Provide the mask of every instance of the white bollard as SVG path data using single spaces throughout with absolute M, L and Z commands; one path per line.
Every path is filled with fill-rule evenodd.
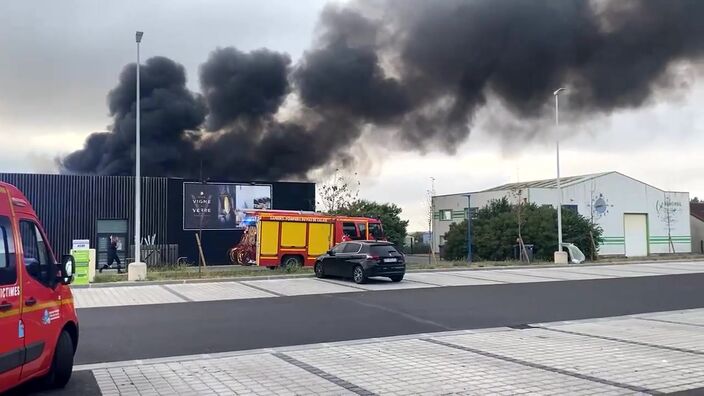
M 128 281 L 142 281 L 146 280 L 147 274 L 147 267 L 146 263 L 142 262 L 134 262 L 129 264 L 128 269 Z
M 554 254 L 554 260 L 555 264 L 568 264 L 568 253 L 564 251 L 555 251 Z
M 89 249 L 89 282 L 92 283 L 95 281 L 96 269 L 97 264 L 96 257 L 96 250 L 94 249 Z

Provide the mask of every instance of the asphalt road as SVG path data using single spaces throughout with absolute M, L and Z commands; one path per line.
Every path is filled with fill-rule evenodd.
M 104 308 L 79 309 L 80 339 L 76 359 L 77 364 L 105 362 L 240 350 L 439 331 L 519 325 L 529 323 L 582 319 L 704 307 L 704 273 L 664 276 L 496 285 L 447 287 L 305 296 Z

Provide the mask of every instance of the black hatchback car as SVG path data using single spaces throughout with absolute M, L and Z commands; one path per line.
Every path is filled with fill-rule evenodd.
M 399 252 L 392 243 L 379 241 L 352 241 L 340 243 L 324 255 L 317 258 L 314 268 L 315 273 L 318 278 L 333 276 L 352 278 L 355 283 L 365 283 L 369 277 L 381 276 L 388 277 L 394 282 L 400 282 L 405 274 L 405 262 L 404 255 Z

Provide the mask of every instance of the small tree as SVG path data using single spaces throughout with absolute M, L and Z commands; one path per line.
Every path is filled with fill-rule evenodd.
M 342 175 L 338 168 L 327 182 L 318 185 L 317 193 L 318 199 L 318 205 L 325 213 L 334 213 L 341 208 L 349 205 L 358 199 L 360 183 L 357 177 L 357 173 L 353 173 L 353 177 L 346 177 Z
M 477 259 L 498 261 L 513 258 L 513 247 L 516 242 L 516 208 L 510 204 L 507 198 L 490 202 L 486 207 L 478 210 L 473 220 L 473 233 L 472 250 Z M 557 247 L 556 210 L 550 206 L 538 206 L 534 204 L 524 203 L 521 212 L 523 221 L 521 229 L 521 238 L 534 246 L 534 257 L 548 261 Z M 587 218 L 569 210 L 563 210 L 563 241 L 573 243 L 585 253 L 589 253 L 601 243 L 602 229 Z M 457 260 L 466 258 L 466 247 L 467 221 L 451 225 L 445 236 L 446 241 L 444 254 L 446 259 Z M 591 243 L 590 231 L 594 236 L 595 244 Z
M 401 249 L 404 245 L 408 224 L 408 220 L 402 220 L 400 216 L 403 209 L 394 204 L 386 203 L 382 204 L 365 200 L 357 200 L 339 209 L 334 213 L 350 216 L 368 217 L 378 219 L 382 222 L 383 229 L 388 240 Z
M 517 224 L 517 238 L 516 240 L 518 245 L 519 251 L 520 260 L 523 261 L 530 262 L 530 259 L 528 255 L 527 250 L 523 241 L 522 234 L 522 228 L 525 221 L 525 214 L 524 216 L 526 199 L 523 196 L 523 190 L 519 188 L 514 188 L 510 193 L 512 196 L 515 203 L 513 206 Z
M 679 203 L 671 200 L 671 197 L 665 192 L 663 201 L 662 201 L 657 204 L 657 209 L 658 215 L 665 228 L 667 231 L 668 249 L 670 253 L 675 253 L 674 243 L 672 237 L 672 232 L 677 221 L 676 214 L 680 211 Z
M 699 198 L 695 196 L 696 197 L 694 197 L 689 201 L 692 203 L 702 203 L 702 202 Z

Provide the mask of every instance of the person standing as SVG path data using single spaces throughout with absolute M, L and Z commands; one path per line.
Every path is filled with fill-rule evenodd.
M 99 272 L 102 273 L 103 269 L 107 269 L 111 266 L 113 262 L 117 262 L 117 270 L 118 274 L 123 273 L 121 266 L 121 262 L 117 252 L 117 238 L 111 235 L 109 239 L 108 253 L 107 258 L 107 264 L 100 268 Z

